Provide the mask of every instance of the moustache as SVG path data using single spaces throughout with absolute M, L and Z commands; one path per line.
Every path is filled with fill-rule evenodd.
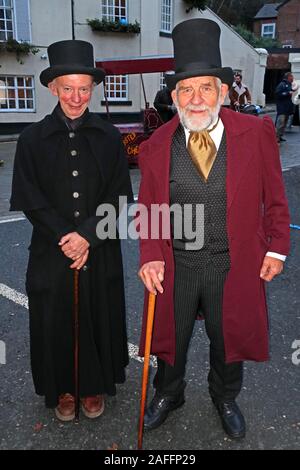
M 184 109 L 187 111 L 210 111 L 211 109 L 211 108 L 205 105 L 198 105 L 200 106 L 193 105 L 189 105 Z

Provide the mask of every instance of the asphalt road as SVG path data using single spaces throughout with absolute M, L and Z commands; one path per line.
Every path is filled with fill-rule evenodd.
M 30 372 L 28 316 L 24 286 L 24 280 L 31 227 L 27 220 L 7 221 L 11 173 L 14 144 L 0 144 L 0 157 L 6 160 L 5 167 L 0 168 L 0 316 L 0 363 L 5 348 L 7 364 L 0 364 L 0 449 L 108 449 L 115 442 L 120 449 L 136 449 L 142 364 L 137 360 L 136 349 L 140 332 L 143 290 L 137 278 L 138 248 L 136 241 L 131 240 L 123 242 L 124 267 L 126 291 L 128 333 L 132 356 L 127 372 L 127 382 L 119 387 L 117 396 L 106 400 L 106 408 L 102 417 L 94 421 L 82 416 L 79 423 L 60 423 L 54 416 L 53 410 L 45 409 L 42 398 L 35 395 Z M 300 449 L 300 409 L 299 405 L 300 385 L 300 230 L 291 229 L 292 251 L 287 261 L 284 273 L 268 286 L 268 301 L 270 309 L 271 351 L 271 361 L 267 363 L 246 363 L 243 389 L 238 401 L 247 421 L 247 437 L 239 442 L 231 441 L 224 433 L 208 395 L 206 378 L 208 370 L 208 342 L 201 322 L 196 322 L 193 340 L 190 348 L 187 375 L 186 404 L 171 414 L 165 424 L 155 431 L 144 433 L 144 449 L 172 450 L 221 449 Z M 300 133 L 294 132 L 281 155 L 285 168 L 284 176 L 293 222 L 300 226 L 300 179 L 299 152 Z M 132 170 L 132 176 L 135 192 L 139 189 L 139 170 Z

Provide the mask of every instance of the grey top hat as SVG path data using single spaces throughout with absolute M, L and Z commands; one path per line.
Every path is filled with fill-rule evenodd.
M 43 85 L 47 87 L 49 82 L 60 76 L 72 74 L 84 74 L 93 76 L 95 83 L 99 84 L 105 78 L 105 73 L 103 69 L 94 67 L 93 46 L 89 42 L 78 40 L 66 40 L 53 43 L 48 48 L 48 54 L 50 66 L 40 73 L 40 80 Z
M 220 28 L 216 22 L 206 19 L 191 19 L 178 24 L 173 30 L 172 35 L 174 47 L 175 71 L 166 73 L 166 84 L 172 91 L 176 86 L 177 82 L 184 79 L 199 76 L 214 76 L 220 78 L 222 82 L 226 84 L 230 87 L 233 82 L 233 70 L 229 67 L 222 68 L 219 42 L 220 40 Z

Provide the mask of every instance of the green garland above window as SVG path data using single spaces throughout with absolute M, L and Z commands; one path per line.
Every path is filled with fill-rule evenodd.
M 125 20 L 115 21 L 100 20 L 95 18 L 96 19 L 87 19 L 87 22 L 93 31 L 108 32 L 132 33 L 136 34 L 140 34 L 140 24 L 136 21 L 133 23 L 129 23 Z
M 22 62 L 21 57 L 23 55 L 35 54 L 40 51 L 37 47 L 27 42 L 18 42 L 17 40 L 13 39 L 8 39 L 7 41 L 1 42 L 0 43 L 0 54 L 3 52 L 15 53 L 16 54 L 16 58 L 19 63 L 23 64 L 23 60 Z
M 187 10 L 186 11 L 187 13 L 193 9 L 193 8 L 197 8 L 199 10 L 205 10 L 205 9 L 208 5 L 209 1 L 207 0 L 184 0 L 184 1 L 188 6 Z

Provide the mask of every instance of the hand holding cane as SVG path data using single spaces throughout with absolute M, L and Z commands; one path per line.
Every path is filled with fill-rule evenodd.
M 144 420 L 145 407 L 146 403 L 147 392 L 148 378 L 150 357 L 150 353 L 152 336 L 154 317 L 156 295 L 152 293 L 149 294 L 147 319 L 146 334 L 145 344 L 144 361 L 143 373 L 142 384 L 142 391 L 140 407 L 139 429 L 138 436 L 138 450 L 142 449 L 143 436 Z

